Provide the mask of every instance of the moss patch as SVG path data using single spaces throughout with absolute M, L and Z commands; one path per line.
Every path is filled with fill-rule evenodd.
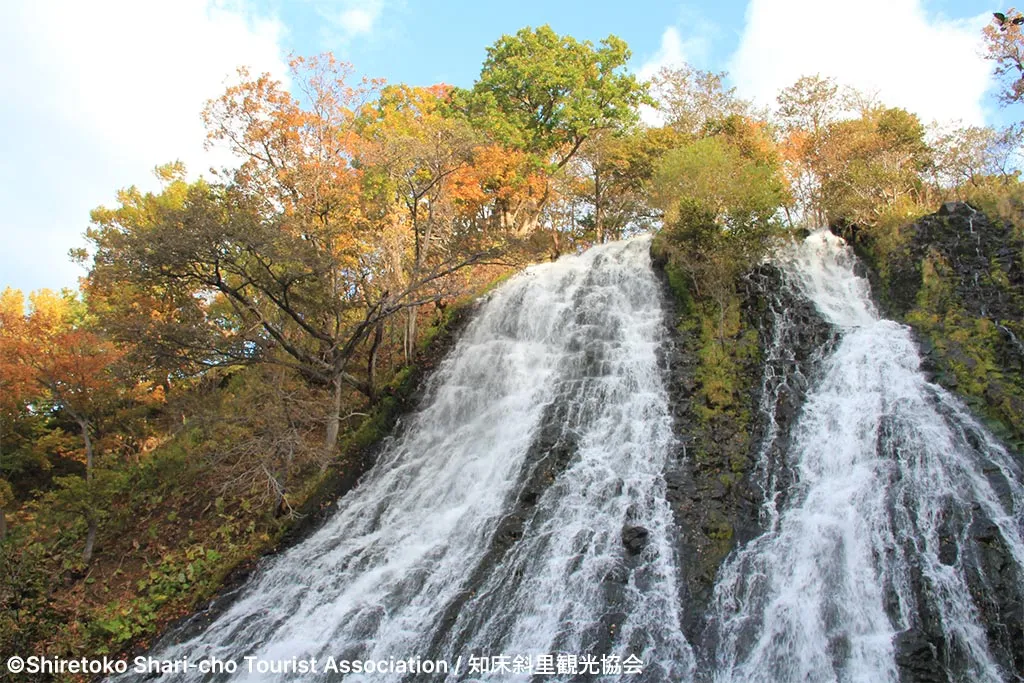
M 948 203 L 939 211 L 898 227 L 899 239 L 886 239 L 883 232 L 872 230 L 857 235 L 858 254 L 870 265 L 885 313 L 911 325 L 923 343 L 925 368 L 933 371 L 938 382 L 961 396 L 994 432 L 1019 450 L 1024 450 L 1024 273 L 1024 240 L 1018 227 L 1003 218 L 994 218 L 966 203 Z M 1014 214 L 1005 210 L 999 212 L 1004 216 Z

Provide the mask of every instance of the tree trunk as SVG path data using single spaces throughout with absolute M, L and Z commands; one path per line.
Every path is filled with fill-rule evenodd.
M 87 566 L 90 564 L 92 559 L 97 532 L 98 523 L 94 515 L 90 514 L 88 524 L 89 524 L 86 539 L 85 547 L 83 551 L 83 563 Z
M 536 199 L 530 198 L 522 200 L 516 210 L 512 220 L 511 231 L 517 237 L 525 237 L 537 230 L 540 226 L 540 219 L 551 193 L 550 185 L 546 183 L 543 195 Z
M 382 341 L 384 330 L 384 324 L 381 320 L 375 327 L 373 340 L 369 354 L 367 366 L 367 377 L 368 397 L 371 403 L 376 402 L 376 369 L 380 345 Z
M 418 201 L 421 195 L 417 195 L 411 209 L 412 226 L 414 235 L 414 257 L 410 281 L 414 284 L 422 271 L 422 267 L 425 261 L 425 253 L 429 246 L 431 226 L 431 215 L 428 214 L 425 234 L 421 237 L 419 230 L 418 211 Z M 403 346 L 404 359 L 407 365 L 413 361 L 416 335 L 416 311 L 414 307 L 408 307 Z
M 98 525 L 94 510 L 92 509 L 93 501 L 89 500 L 87 504 L 86 518 L 88 523 L 88 529 L 82 559 L 84 565 L 88 566 L 92 560 Z M 89 424 L 87 420 L 80 418 L 78 422 L 81 429 L 86 451 L 86 479 L 88 496 L 92 497 L 94 456 L 93 447 L 89 431 Z
M 594 201 L 595 207 L 595 221 L 594 219 L 596 238 L 596 243 L 600 244 L 604 242 L 604 234 L 602 222 L 602 202 L 601 191 L 600 172 L 596 170 L 594 175 L 595 183 Z
M 340 414 L 341 410 L 343 385 L 341 377 L 339 376 L 334 378 L 333 382 L 333 398 L 330 412 L 328 419 L 325 440 L 325 454 L 328 458 L 332 455 L 337 443 L 340 427 Z
M 417 329 L 417 308 L 411 305 L 408 309 L 408 314 L 406 322 L 405 341 L 405 359 L 406 363 L 412 363 L 414 359 L 415 344 Z

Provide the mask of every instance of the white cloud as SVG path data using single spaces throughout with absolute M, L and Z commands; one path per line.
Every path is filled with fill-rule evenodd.
M 276 19 L 252 16 L 234 5 L 216 0 L 108 1 L 49 0 L 0 4 L 0 61 L 8 66 L 0 71 L 0 149 L 0 235 L 5 247 L 0 253 L 0 287 L 10 284 L 24 288 L 72 286 L 81 271 L 67 261 L 67 249 L 82 245 L 90 208 L 113 201 L 116 189 L 134 184 L 151 189 L 156 184 L 150 169 L 180 157 L 195 174 L 226 160 L 226 154 L 203 151 L 204 132 L 199 115 L 205 101 L 220 94 L 236 67 L 243 64 L 282 78 L 287 74 L 280 45 L 284 29 Z
M 854 4 L 808 0 L 751 0 L 746 13 L 746 24 L 728 69 L 742 96 L 754 99 L 758 104 L 774 106 L 776 93 L 803 75 L 820 74 L 867 92 L 877 91 L 882 103 L 905 108 L 919 115 L 923 121 L 960 119 L 975 124 L 984 122 L 982 99 L 990 84 L 990 65 L 981 58 L 980 30 L 990 15 L 960 21 L 928 15 L 919 0 L 863 0 Z
M 637 69 L 636 74 L 639 80 L 646 82 L 651 80 L 662 68 L 680 66 L 690 61 L 690 52 L 694 50 L 703 50 L 702 46 L 693 41 L 684 41 L 677 28 L 670 26 L 665 29 L 662 35 L 659 49 Z M 664 124 L 664 116 L 660 111 L 648 105 L 640 105 L 640 121 L 649 126 L 659 126 Z
M 343 11 L 339 19 L 339 24 L 346 33 L 350 35 L 355 35 L 369 33 L 372 29 L 379 13 L 379 8 L 354 8 Z
M 651 80 L 664 67 L 677 67 L 686 64 L 699 68 L 707 61 L 710 50 L 709 36 L 717 35 L 720 31 L 717 27 L 691 8 L 683 7 L 679 9 L 680 15 L 679 24 L 687 26 L 688 30 L 685 37 L 676 26 L 668 26 L 663 32 L 658 50 L 644 61 L 635 72 L 639 80 L 646 82 Z M 647 105 L 641 105 L 640 114 L 642 122 L 650 126 L 659 126 L 664 124 L 664 117 L 659 111 Z
M 358 37 L 371 36 L 378 27 L 378 23 L 384 8 L 385 0 L 313 0 L 317 13 L 326 23 L 321 30 L 323 40 L 329 43 L 343 43 Z
M 663 32 L 659 49 L 647 60 L 643 63 L 637 71 L 637 77 L 643 81 L 648 81 L 664 67 L 678 66 L 688 61 L 683 40 L 678 30 L 670 26 Z

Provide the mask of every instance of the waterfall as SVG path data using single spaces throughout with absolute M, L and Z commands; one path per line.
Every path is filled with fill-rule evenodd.
M 663 475 L 678 451 L 667 387 L 665 312 L 646 237 L 606 245 L 523 271 L 489 296 L 427 387 L 422 403 L 383 450 L 373 470 L 339 502 L 338 511 L 310 538 L 267 562 L 202 632 L 176 643 L 173 632 L 153 654 L 155 658 L 282 661 L 306 658 L 386 661 L 418 659 L 448 662 L 448 674 L 352 673 L 349 681 L 538 681 L 522 670 L 470 668 L 470 658 L 504 658 L 505 667 L 528 656 L 535 671 L 541 656 L 641 660 L 640 681 L 862 681 L 933 680 L 914 668 L 941 672 L 936 681 L 1011 680 L 1020 667 L 1021 618 L 997 592 L 1024 597 L 1024 490 L 1020 465 L 953 397 L 920 372 L 918 350 L 908 327 L 880 318 L 847 245 L 825 231 L 779 251 L 775 260 L 790 294 L 810 303 L 835 332 L 799 369 L 794 350 L 800 332 L 782 297 L 767 306 L 776 320 L 765 344 L 759 408 L 766 426 L 751 476 L 763 494 L 760 535 L 731 552 L 719 571 L 699 644 L 684 638 L 676 529 Z M 251 673 L 242 669 L 211 676 L 195 670 L 174 674 L 174 680 L 292 680 L 288 673 Z M 776 424 L 773 406 L 798 385 L 807 398 L 786 431 Z M 553 668 L 543 681 L 619 680 L 604 667 L 579 675 Z M 338 674 L 319 670 L 302 680 L 337 680 Z
M 992 580 L 1000 580 L 1021 596 L 1024 579 L 1024 491 L 1019 463 L 969 416 L 959 402 L 920 373 L 918 352 L 909 328 L 880 318 L 872 303 L 867 282 L 854 273 L 854 259 L 841 239 L 822 231 L 783 251 L 777 260 L 791 286 L 810 301 L 841 336 L 833 352 L 823 360 L 790 440 L 787 461 L 795 476 L 783 510 L 771 516 L 768 530 L 731 556 L 720 570 L 706 631 L 715 681 L 898 681 L 899 643 L 923 643 L 924 656 L 932 656 L 951 680 L 1006 681 L 1012 674 L 999 663 L 1018 655 L 988 636 L 996 630 L 992 612 L 983 620 L 981 613 L 996 603 Z M 992 546 L 1007 560 L 996 569 L 984 558 Z
M 222 614 L 191 640 L 159 648 L 153 657 L 243 661 L 246 655 L 269 661 L 311 657 L 380 660 L 441 657 L 453 665 L 464 656 L 637 655 L 650 675 L 670 681 L 691 676 L 694 656 L 681 633 L 670 511 L 665 499 L 662 471 L 673 435 L 660 352 L 665 334 L 660 285 L 650 266 L 649 237 L 599 247 L 525 270 L 491 295 L 430 382 L 421 410 L 410 419 L 359 486 L 341 500 L 338 511 L 314 536 L 270 561 Z M 273 674 L 249 674 L 241 669 L 233 675 L 176 674 L 175 680 L 278 680 Z M 473 679 L 529 680 L 529 675 L 475 674 Z M 408 680 L 395 672 L 345 680 Z M 449 673 L 449 680 L 464 680 L 468 662 L 462 661 L 461 674 Z M 303 680 L 336 680 L 338 676 L 322 673 Z

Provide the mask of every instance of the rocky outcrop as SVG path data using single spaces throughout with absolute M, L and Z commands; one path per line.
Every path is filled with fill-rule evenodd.
M 918 296 L 924 283 L 923 265 L 930 255 L 938 256 L 950 269 L 949 274 L 956 298 L 967 311 L 976 316 L 999 320 L 1021 319 L 1024 293 L 1024 265 L 1021 259 L 1022 242 L 1014 236 L 1012 227 L 992 219 L 966 202 L 946 202 L 937 212 L 923 217 L 903 228 L 905 246 L 890 255 L 882 289 L 878 293 L 890 316 L 907 316 L 918 304 Z
M 669 306 L 670 345 L 667 352 L 670 400 L 674 413 L 678 452 L 666 471 L 667 495 L 677 524 L 682 604 L 686 605 L 684 629 L 689 640 L 697 644 L 703 637 L 705 609 L 711 598 L 717 570 L 730 551 L 761 533 L 765 527 L 762 507 L 768 487 L 781 492 L 776 504 L 781 505 L 790 477 L 783 457 L 817 360 L 835 337 L 831 328 L 821 318 L 810 303 L 789 293 L 778 270 L 766 265 L 748 277 L 741 288 L 742 333 L 757 330 L 758 350 L 740 363 L 739 374 L 744 383 L 741 402 L 727 410 L 713 411 L 701 410 L 699 339 L 696 332 L 684 325 L 675 325 L 682 313 Z M 666 299 L 680 306 L 666 281 Z
M 989 426 L 1019 450 L 1024 449 L 1024 232 L 1007 223 L 995 220 L 966 202 L 947 202 L 934 214 L 926 215 L 883 239 L 870 230 L 835 229 L 851 242 L 867 268 L 875 293 L 885 316 L 911 324 L 920 340 L 924 368 L 941 384 L 964 397 L 971 407 L 989 421 Z
M 741 292 L 744 328 L 758 332 L 758 355 L 748 358 L 741 373 L 750 379 L 745 401 L 721 411 L 703 410 L 699 378 L 700 342 L 685 323 L 673 332 L 674 344 L 669 353 L 671 399 L 675 407 L 679 454 L 665 475 L 679 533 L 678 543 L 686 635 L 701 653 L 714 651 L 703 622 L 718 570 L 730 551 L 761 533 L 771 521 L 773 510 L 783 510 L 794 478 L 787 461 L 792 430 L 821 363 L 839 338 L 836 330 L 822 320 L 810 303 L 788 291 L 781 272 L 764 266 L 748 277 Z M 952 204 L 906 228 L 902 249 L 879 261 L 876 246 L 859 235 L 864 274 L 870 278 L 885 315 L 911 324 L 917 332 L 927 370 L 950 389 L 964 389 L 963 369 L 985 380 L 985 390 L 966 395 L 972 405 L 999 406 L 1003 419 L 1021 373 L 1012 345 L 1022 313 L 1021 249 L 1011 230 L 995 224 L 967 204 Z M 1016 566 L 993 521 L 976 508 L 949 510 L 945 516 L 946 537 L 939 549 L 939 561 L 964 573 L 993 655 L 1007 674 L 1024 675 L 1024 609 Z M 949 641 L 940 617 L 930 607 L 932 589 L 919 566 L 908 579 L 917 607 L 913 621 L 893 641 L 901 682 L 938 682 L 962 679 L 968 658 Z M 987 472 L 992 489 L 1004 499 L 1010 496 L 1003 472 Z M 900 604 L 890 595 L 892 623 L 901 623 Z M 988 438 L 977 430 L 965 436 L 971 444 Z M 966 544 L 959 535 L 965 532 L 971 537 Z

